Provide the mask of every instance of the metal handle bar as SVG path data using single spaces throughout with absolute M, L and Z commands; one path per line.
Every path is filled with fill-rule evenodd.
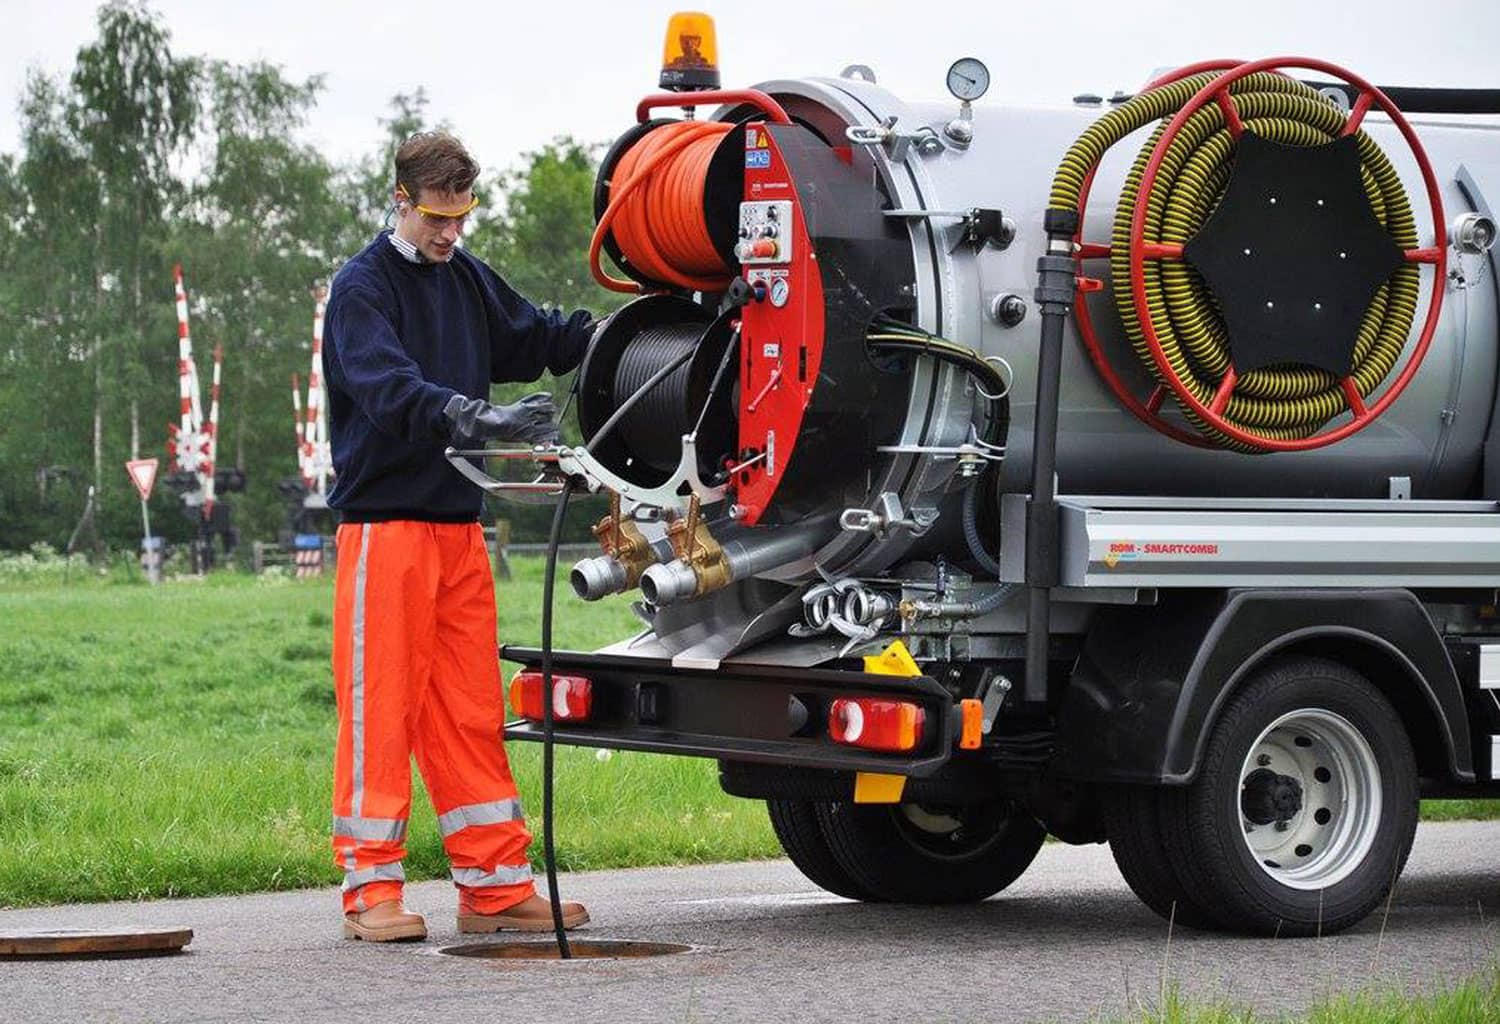
M 674 106 L 679 107 L 696 105 L 745 103 L 755 106 L 769 117 L 774 123 L 790 124 L 791 120 L 783 107 L 769 95 L 758 90 L 711 90 L 707 91 L 655 94 L 643 98 L 638 104 L 636 113 L 638 122 L 643 123 L 648 120 L 649 111 L 659 107 Z
M 564 481 L 545 479 L 541 477 L 529 482 L 516 482 L 502 481 L 476 467 L 468 459 L 473 458 L 529 459 L 535 461 L 557 463 L 558 449 L 529 448 L 460 450 L 450 446 L 444 450 L 444 455 L 465 478 L 488 493 L 501 494 L 533 494 L 553 496 L 561 494 L 566 486 Z

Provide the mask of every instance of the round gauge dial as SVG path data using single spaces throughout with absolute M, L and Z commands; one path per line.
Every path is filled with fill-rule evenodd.
M 954 96 L 965 102 L 977 100 L 989 89 L 990 75 L 986 66 L 978 59 L 969 57 L 958 60 L 951 66 L 947 74 L 947 86 Z
M 771 281 L 769 297 L 772 305 L 779 308 L 785 306 L 789 298 L 789 285 L 787 279 L 783 277 L 777 277 Z

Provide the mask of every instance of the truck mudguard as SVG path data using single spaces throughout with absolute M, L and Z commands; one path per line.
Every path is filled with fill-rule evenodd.
M 1226 698 L 1249 673 L 1276 653 L 1290 649 L 1340 658 L 1327 650 L 1356 651 L 1357 665 L 1389 668 L 1370 680 L 1385 690 L 1405 716 L 1419 752 L 1426 737 L 1456 781 L 1474 780 L 1471 744 L 1460 683 L 1443 641 L 1420 602 L 1408 590 L 1246 590 L 1163 591 L 1158 606 L 1103 608 L 1093 624 L 1060 709 L 1055 766 L 1060 775 L 1092 781 L 1154 784 L 1187 784 L 1195 776 L 1208 735 Z

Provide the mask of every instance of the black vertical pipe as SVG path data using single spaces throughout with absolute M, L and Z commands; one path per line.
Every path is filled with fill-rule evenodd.
M 1075 265 L 1072 255 L 1072 239 L 1076 233 L 1078 217 L 1075 211 L 1048 210 L 1045 223 L 1049 238 L 1048 253 L 1038 259 L 1038 284 L 1035 295 L 1042 318 L 1033 435 L 1031 490 L 1027 505 L 1025 578 L 1029 589 L 1024 700 L 1029 703 L 1046 703 L 1049 695 L 1048 662 L 1050 631 L 1050 591 L 1059 581 L 1058 527 L 1055 479 L 1061 367 L 1064 332 L 1075 289 Z

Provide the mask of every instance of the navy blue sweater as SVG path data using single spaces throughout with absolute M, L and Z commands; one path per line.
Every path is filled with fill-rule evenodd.
M 542 313 L 509 286 L 483 262 L 459 248 L 446 263 L 413 263 L 402 257 L 383 232 L 339 270 L 332 285 L 326 311 L 324 353 L 332 457 L 337 478 L 328 502 L 349 522 L 406 519 L 458 523 L 477 519 L 484 496 L 442 457 L 451 439 L 443 408 L 454 394 L 487 399 L 491 382 L 534 381 L 546 370 L 561 374 L 578 366 L 591 332 L 591 315 L 581 310 L 564 320 L 559 312 Z

